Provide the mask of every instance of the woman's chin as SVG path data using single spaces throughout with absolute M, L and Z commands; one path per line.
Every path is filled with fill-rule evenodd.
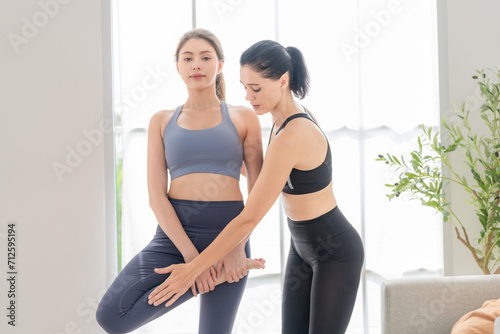
M 268 111 L 261 107 L 258 108 L 253 111 L 259 116 L 263 115 L 267 113 L 268 113 Z

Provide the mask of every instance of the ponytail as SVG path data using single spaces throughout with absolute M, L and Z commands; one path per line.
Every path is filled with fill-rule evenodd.
M 303 99 L 308 93 L 310 85 L 309 73 L 305 64 L 305 60 L 301 51 L 294 47 L 288 46 L 286 50 L 290 56 L 291 60 L 291 66 L 289 72 L 290 78 L 289 85 L 291 90 L 297 98 Z
M 265 78 L 276 80 L 280 79 L 283 74 L 288 72 L 290 77 L 289 83 L 289 87 L 292 93 L 298 98 L 302 99 L 308 94 L 309 88 L 309 76 L 303 55 L 300 50 L 294 47 L 289 47 L 285 48 L 280 44 L 274 41 L 268 40 L 263 40 L 254 44 L 244 51 L 240 58 L 240 66 L 248 65 L 256 72 L 261 74 Z
M 217 73 L 216 79 L 215 86 L 217 98 L 222 101 L 226 101 L 225 96 L 225 80 L 222 72 L 218 74 Z

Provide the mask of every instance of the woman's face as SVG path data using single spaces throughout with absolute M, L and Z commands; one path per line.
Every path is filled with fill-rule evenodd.
M 193 38 L 186 42 L 180 50 L 176 66 L 178 72 L 187 86 L 194 89 L 201 89 L 206 88 L 215 83 L 216 75 L 222 71 L 223 61 L 218 59 L 216 52 L 209 42 L 203 39 Z
M 249 65 L 240 66 L 240 80 L 246 92 L 246 99 L 253 107 L 257 115 L 262 115 L 274 109 L 282 99 L 283 93 L 288 86 L 288 77 L 286 73 L 280 79 L 276 80 L 262 77 L 259 72 L 255 72 Z

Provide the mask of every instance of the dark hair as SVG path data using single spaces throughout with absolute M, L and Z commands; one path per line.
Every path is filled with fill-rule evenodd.
M 285 48 L 277 42 L 270 40 L 263 40 L 254 44 L 245 51 L 243 53 L 240 58 L 240 66 L 249 65 L 255 71 L 261 74 L 264 78 L 268 78 L 278 80 L 282 75 L 288 71 L 290 76 L 289 85 L 290 89 L 296 97 L 302 99 L 307 95 L 309 88 L 309 76 L 303 55 L 300 50 L 294 47 L 289 47 Z
M 214 34 L 209 31 L 204 29 L 199 28 L 187 32 L 182 36 L 176 48 L 175 55 L 175 61 L 178 62 L 180 50 L 184 45 L 188 41 L 193 38 L 202 39 L 206 40 L 214 48 L 217 55 L 218 59 L 224 61 L 224 54 L 219 40 Z M 220 100 L 225 101 L 225 83 L 223 75 L 221 71 L 216 77 L 216 81 L 215 86 L 217 96 Z

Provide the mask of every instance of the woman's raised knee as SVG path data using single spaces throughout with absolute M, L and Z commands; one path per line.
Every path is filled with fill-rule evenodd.
M 101 305 L 100 304 L 96 312 L 96 318 L 97 322 L 103 329 L 106 333 L 113 334 L 123 334 L 131 332 L 131 330 L 125 327 L 122 319 L 110 314 L 110 311 L 108 307 Z

